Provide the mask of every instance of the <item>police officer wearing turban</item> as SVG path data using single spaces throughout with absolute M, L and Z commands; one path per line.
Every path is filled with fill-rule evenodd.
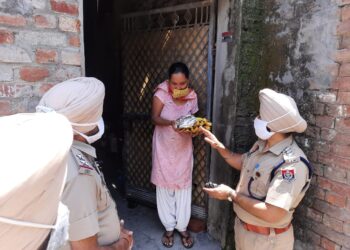
M 53 113 L 46 114 L 18 114 L 0 118 L 0 150 L 1 154 L 0 165 L 0 249 L 12 250 L 27 249 L 56 249 L 65 243 L 68 227 L 68 209 L 60 203 L 62 191 L 66 176 L 67 157 L 72 143 L 72 128 L 65 116 Z
M 247 153 L 243 154 L 234 153 L 229 150 L 209 131 L 202 129 L 205 139 L 225 160 L 231 166 L 240 172 L 240 179 L 235 190 L 223 184 L 213 188 L 203 188 L 210 196 L 220 200 L 228 200 L 233 202 L 234 211 L 237 216 L 235 222 L 235 239 L 236 249 L 243 250 L 265 249 L 274 250 L 292 250 L 294 242 L 293 227 L 291 223 L 294 211 L 304 196 L 310 184 L 312 169 L 305 155 L 293 138 L 292 132 L 303 133 L 308 125 L 300 115 L 295 102 L 291 97 L 274 91 L 270 89 L 264 89 L 259 92 L 260 106 L 260 116 L 255 119 L 254 124 L 255 132 L 259 139 Z
M 58 113 L 64 115 L 70 122 L 74 132 L 74 140 L 70 152 L 68 160 L 68 169 L 67 180 L 64 188 L 62 201 L 70 210 L 69 220 L 70 224 L 69 233 L 69 242 L 64 249 L 113 249 L 122 250 L 131 249 L 133 242 L 132 232 L 125 229 L 119 219 L 116 208 L 116 205 L 110 194 L 98 165 L 95 160 L 96 156 L 95 148 L 89 145 L 101 138 L 104 132 L 104 125 L 102 117 L 105 89 L 103 83 L 95 78 L 81 77 L 60 83 L 51 88 L 42 98 L 37 108 L 37 112 L 46 112 L 53 110 Z

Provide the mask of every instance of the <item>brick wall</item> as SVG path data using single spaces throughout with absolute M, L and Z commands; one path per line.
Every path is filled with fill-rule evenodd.
M 316 249 L 350 249 L 350 111 L 350 80 L 349 82 L 350 70 L 349 66 L 350 58 L 350 46 L 349 42 L 350 34 L 350 1 L 344 0 L 338 2 L 338 12 L 340 21 L 336 29 L 336 34 L 339 39 L 339 44 L 338 49 L 334 54 L 333 59 L 336 63 L 330 73 L 336 76 L 327 90 L 321 91 L 316 95 L 314 112 L 315 116 L 315 126 L 310 129 L 308 135 L 315 140 L 315 154 L 313 158 L 317 173 L 315 180 L 312 195 L 313 201 L 307 209 L 306 215 L 308 239 L 312 242 Z
M 242 10 L 242 19 L 241 42 L 239 54 L 239 65 L 237 73 L 238 92 L 236 125 L 234 134 L 236 150 L 245 151 L 255 139 L 248 136 L 255 131 L 250 125 L 258 111 L 257 94 L 262 87 L 269 87 L 293 96 L 296 101 L 303 116 L 309 123 L 306 133 L 296 136 L 298 143 L 307 154 L 315 169 L 315 175 L 310 189 L 294 216 L 294 230 L 296 238 L 295 249 L 350 249 L 350 105 L 350 0 L 318 0 L 312 1 L 262 0 L 260 1 L 243 1 Z
M 83 64 L 83 46 L 81 41 L 82 37 L 82 17 L 81 0 L 34 0 L 30 1 L 18 0 L 4 0 L 0 2 L 0 116 L 21 112 L 33 111 L 42 94 L 55 84 L 68 78 L 80 76 L 84 73 Z

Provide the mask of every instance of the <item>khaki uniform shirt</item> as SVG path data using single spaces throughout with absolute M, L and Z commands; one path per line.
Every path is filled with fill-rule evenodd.
M 70 212 L 69 219 L 70 223 L 69 232 L 69 241 L 78 241 L 96 235 L 99 245 L 107 245 L 111 244 L 119 239 L 120 231 L 120 224 L 115 204 L 104 181 L 103 176 L 94 162 L 96 155 L 95 149 L 89 145 L 75 140 L 72 145 L 68 162 L 68 168 L 67 181 L 64 188 L 62 202 L 69 208 Z M 64 249 L 70 249 L 69 243 Z
M 272 147 L 266 151 L 264 151 L 266 141 L 257 141 L 250 151 L 243 155 L 242 168 L 239 182 L 236 188 L 237 192 L 247 196 L 262 200 L 267 203 L 283 209 L 288 212 L 283 219 L 276 223 L 269 223 L 256 217 L 245 210 L 234 202 L 234 211 L 241 220 L 247 223 L 259 226 L 279 228 L 285 227 L 291 222 L 293 213 L 295 209 L 304 196 L 307 188 L 303 189 L 305 185 L 309 185 L 309 171 L 306 165 L 300 161 L 300 157 L 306 158 L 304 153 L 298 146 L 291 136 L 290 136 Z M 271 173 L 274 167 L 283 161 L 284 158 L 287 162 L 281 166 L 275 173 L 274 179 L 270 180 Z M 250 194 L 248 189 L 249 183 L 251 179 L 250 190 Z

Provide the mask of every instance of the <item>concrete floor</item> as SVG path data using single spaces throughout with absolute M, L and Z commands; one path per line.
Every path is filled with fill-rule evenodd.
M 164 231 L 163 227 L 159 220 L 156 209 L 148 207 L 142 205 L 138 205 L 134 208 L 128 208 L 127 201 L 119 196 L 117 196 L 116 199 L 118 211 L 120 218 L 125 220 L 125 228 L 134 231 L 134 245 L 133 250 L 147 250 L 168 249 L 162 245 L 161 241 L 161 237 Z M 195 242 L 193 247 L 190 249 L 197 250 L 217 250 L 221 249 L 219 242 L 213 239 L 206 233 L 197 233 L 199 234 L 192 233 Z M 182 250 L 187 249 L 182 246 L 180 238 L 178 234 L 175 234 L 174 246 L 170 249 L 177 250 Z

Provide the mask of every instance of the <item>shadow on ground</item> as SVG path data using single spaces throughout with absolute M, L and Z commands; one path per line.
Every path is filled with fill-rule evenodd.
M 138 205 L 134 208 L 128 208 L 128 203 L 125 198 L 118 195 L 112 195 L 115 197 L 120 218 L 125 220 L 125 227 L 133 231 L 134 233 L 134 239 L 135 241 L 133 250 L 147 250 L 168 249 L 162 245 L 161 241 L 161 237 L 163 233 L 163 227 L 159 220 L 156 209 L 142 205 Z M 221 249 L 219 242 L 213 239 L 206 233 L 197 233 L 199 234 L 192 233 L 195 243 L 191 249 L 196 250 L 217 250 Z M 182 246 L 179 234 L 175 234 L 175 239 L 174 246 L 170 249 L 175 250 L 180 250 L 187 249 Z

